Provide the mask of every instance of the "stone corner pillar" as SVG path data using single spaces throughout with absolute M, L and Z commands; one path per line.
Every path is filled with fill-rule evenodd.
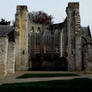
M 15 39 L 16 45 L 16 58 L 15 56 L 16 60 L 15 58 L 16 62 L 15 60 L 16 64 L 16 70 L 22 71 L 27 70 L 28 70 L 28 13 L 27 6 L 23 5 L 18 5 L 17 7 L 17 11 L 15 17 L 15 30 L 16 34 L 18 34 Z
M 81 29 L 80 31 L 81 27 L 80 26 L 80 22 L 79 7 L 79 2 L 72 2 L 74 3 L 71 2 L 67 4 L 69 5 L 68 6 L 66 10 L 67 14 L 67 25 L 68 39 L 68 70 L 71 71 L 81 71 L 81 37 L 80 33 Z
M 8 37 L 0 37 L 0 77 L 3 76 L 5 76 L 7 73 L 7 60 L 8 46 Z

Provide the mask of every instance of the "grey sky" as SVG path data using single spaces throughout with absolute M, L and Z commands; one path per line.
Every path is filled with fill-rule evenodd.
M 80 9 L 81 21 L 81 25 L 84 26 L 90 25 L 91 31 L 92 33 L 92 15 L 91 17 L 92 11 L 91 13 L 92 9 L 91 11 L 92 7 L 92 0 L 0 0 L 0 19 L 3 18 L 7 19 L 5 20 L 9 20 L 13 21 L 14 19 L 15 14 L 16 10 L 16 5 L 26 5 L 28 6 L 28 10 L 31 12 L 32 11 L 36 11 L 41 10 L 47 12 L 49 14 L 53 15 L 54 19 L 53 21 L 56 23 L 62 22 L 66 16 L 66 12 L 65 12 L 68 2 L 80 2 Z

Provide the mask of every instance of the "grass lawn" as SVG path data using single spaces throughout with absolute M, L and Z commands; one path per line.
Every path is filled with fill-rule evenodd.
M 20 83 L 8 84 L 4 84 L 0 86 L 0 92 L 91 92 L 92 90 L 92 80 L 91 79 L 83 78 L 75 78 L 77 79 L 67 80 L 57 80 L 44 82 L 40 82 L 26 83 Z
M 17 79 L 26 78 L 33 78 L 46 77 L 63 77 L 76 76 L 80 76 L 78 74 L 68 73 L 46 73 L 38 74 L 40 73 L 36 74 L 38 73 L 34 74 L 24 74 L 21 76 L 17 77 Z

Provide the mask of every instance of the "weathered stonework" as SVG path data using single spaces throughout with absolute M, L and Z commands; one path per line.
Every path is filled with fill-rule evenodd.
M 16 70 L 27 70 L 28 68 L 28 15 L 27 6 L 17 6 L 17 12 L 15 18 L 16 16 L 16 21 L 15 25 L 16 23 L 15 29 L 16 33 L 20 34 L 18 35 L 20 36 L 16 38 L 16 43 L 19 43 L 17 44 L 16 45 L 16 53 L 17 51 L 19 55 L 18 58 L 16 54 Z
M 74 3 L 72 7 L 72 3 L 70 3 L 70 5 L 69 3 L 66 11 L 67 13 L 67 24 L 68 38 L 68 68 L 70 71 L 74 71 L 75 69 L 75 29 L 74 28 L 75 24 L 73 22 L 75 21 L 73 20 L 75 16 L 73 16 L 73 9 L 75 9 L 74 5 Z
M 87 49 L 88 49 L 87 53 L 85 53 L 86 55 L 86 71 L 92 71 L 92 43 L 91 45 L 89 44 Z
M 41 55 L 43 55 L 48 52 L 46 52 L 46 47 L 44 41 L 45 41 L 44 39 L 44 35 L 45 33 L 45 37 L 47 34 L 49 38 L 49 36 L 50 35 L 50 40 L 49 40 L 51 44 L 50 45 L 50 51 L 52 52 L 52 56 L 50 53 L 51 57 L 55 58 L 53 56 L 54 54 L 53 53 L 57 53 L 57 50 L 56 49 L 60 50 L 58 51 L 61 58 L 64 57 L 67 59 L 68 66 L 68 70 L 71 71 L 78 71 L 91 70 L 92 67 L 91 62 L 92 62 L 91 57 L 92 52 L 91 51 L 92 43 L 91 39 L 90 32 L 89 28 L 86 28 L 86 30 L 82 29 L 84 27 L 81 27 L 80 18 L 79 7 L 79 3 L 77 2 L 73 2 L 75 3 L 69 3 L 67 9 L 66 8 L 67 16 L 64 22 L 63 23 L 48 25 L 48 28 L 49 34 L 47 32 L 46 34 L 46 30 L 47 30 L 44 25 L 41 26 L 41 25 L 34 23 L 30 23 L 30 27 L 32 28 L 29 29 L 30 35 L 29 40 L 32 40 L 29 45 L 29 51 L 36 49 L 35 50 L 35 51 L 29 53 L 32 53 L 28 56 L 35 54 L 36 55 L 38 53 L 42 53 Z M 36 34 L 37 29 L 38 31 L 37 27 L 41 27 L 40 28 L 43 32 L 42 36 L 41 34 L 41 39 L 43 36 L 43 39 L 41 41 L 43 41 L 43 45 L 42 43 L 40 47 L 41 51 L 42 52 L 38 51 L 37 53 L 36 47 L 37 49 L 37 45 L 36 38 L 37 40 L 37 35 L 34 35 L 34 39 L 33 40 L 31 39 L 32 35 L 32 34 Z M 82 40 L 83 36 L 87 41 L 87 46 L 85 48 L 83 47 L 85 44 Z M 86 35 L 85 32 L 86 31 L 89 30 L 89 33 L 88 31 Z M 32 32 L 33 30 L 34 28 L 34 32 Z M 58 35 L 58 39 L 56 38 Z M 85 50 L 86 48 L 86 52 L 85 54 Z M 45 58 L 43 56 L 40 57 L 43 58 L 41 57 Z M 45 40 L 46 39 L 48 38 L 45 38 Z M 43 50 L 41 49 L 44 48 Z M 45 62 L 44 65 L 45 67 Z M 38 39 L 40 40 L 40 38 Z M 32 45 L 30 45 L 31 43 Z M 44 47 L 45 45 L 45 49 Z M 35 44 L 32 44 L 33 43 Z M 59 45 L 56 45 L 57 44 Z M 32 47 L 33 46 L 33 49 Z M 61 61 L 62 63 L 62 60 Z
M 69 3 L 67 9 L 67 24 L 68 38 L 68 54 L 69 58 L 68 56 L 69 64 L 69 68 L 68 66 L 69 70 L 73 71 L 71 70 L 76 71 L 74 70 L 78 71 L 81 71 L 82 62 L 82 58 L 81 51 L 82 53 L 81 48 L 81 33 L 80 35 L 81 31 L 80 21 L 79 8 L 79 3 Z
M 52 68 L 62 67 L 66 62 L 65 68 L 67 67 L 66 65 L 68 65 L 68 71 L 92 71 L 92 37 L 91 35 L 89 26 L 87 27 L 82 27 L 80 21 L 79 7 L 79 3 L 77 2 L 73 2 L 75 3 L 69 3 L 67 9 L 66 8 L 67 16 L 64 22 L 56 24 L 52 24 L 48 25 L 33 23 L 30 21 L 28 13 L 27 6 L 17 6 L 17 11 L 15 17 L 15 27 L 7 26 L 0 26 L 0 70 L 0 77 L 1 75 L 5 75 L 8 73 L 13 73 L 16 71 L 21 71 L 28 70 L 28 68 L 37 67 L 45 68 L 48 67 L 54 67 Z M 47 57 L 46 56 L 45 58 L 46 54 L 49 58 L 49 61 Z M 39 57 L 40 55 L 40 59 Z
M 7 61 L 7 73 L 15 73 L 15 43 L 13 42 L 9 42 L 8 46 L 8 50 Z
M 7 37 L 0 37 L 0 76 L 5 76 L 7 73 L 7 60 L 8 46 L 8 41 Z

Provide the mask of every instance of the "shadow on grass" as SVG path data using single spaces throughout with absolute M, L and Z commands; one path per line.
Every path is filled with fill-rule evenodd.
M 9 84 L 5 84 L 0 86 L 0 92 L 7 92 L 5 91 L 10 92 L 92 92 L 90 91 L 92 88 L 92 80 L 91 79 L 83 78 L 75 78 L 77 79 L 67 80 L 58 80 L 43 82 L 39 82 L 25 83 L 19 83 Z
M 36 74 L 38 73 L 34 74 L 24 74 L 21 76 L 17 77 L 17 79 L 19 79 L 23 78 L 21 79 L 26 78 L 33 78 L 46 77 L 67 77 L 76 76 L 80 76 L 78 74 L 68 73 L 55 73 L 57 74 L 53 73 L 46 73 L 38 74 L 40 73 Z

